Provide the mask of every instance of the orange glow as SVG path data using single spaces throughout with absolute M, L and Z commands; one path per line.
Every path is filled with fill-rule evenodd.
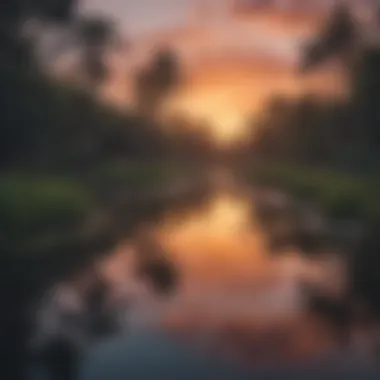
M 186 213 L 176 212 L 168 214 L 154 229 L 157 238 L 168 257 L 177 266 L 182 281 L 175 295 L 162 305 L 165 309 L 163 325 L 166 329 L 176 332 L 183 338 L 199 344 L 209 339 L 216 344 L 211 348 L 218 354 L 241 359 L 251 364 L 266 359 L 275 362 L 298 360 L 333 347 L 334 342 L 328 329 L 305 312 L 298 280 L 302 278 L 328 285 L 329 281 L 341 276 L 340 262 L 329 258 L 310 260 L 294 251 L 274 258 L 268 250 L 265 236 L 254 216 L 254 210 L 249 198 L 220 191 L 207 204 Z M 104 270 L 114 279 L 125 277 L 128 267 L 134 264 L 134 248 L 126 244 L 119 247 L 109 262 L 103 261 Z M 271 339 L 276 339 L 276 346 L 262 345 Z M 145 290 L 136 286 L 137 297 Z M 254 346 L 261 349 L 251 351 Z M 221 352 L 220 348 L 229 350 Z M 277 336 L 282 338 L 277 342 Z
M 245 126 L 245 114 L 237 107 L 232 106 L 228 103 L 228 99 L 221 99 L 220 93 L 216 94 L 211 91 L 209 93 L 205 91 L 197 96 L 194 94 L 180 96 L 170 105 L 175 112 L 185 116 L 191 120 L 198 122 L 202 126 L 203 123 L 209 130 L 209 132 L 216 143 L 221 144 L 227 144 L 237 140 L 245 136 L 246 131 Z
M 270 98 L 276 95 L 281 95 L 289 97 L 298 97 L 305 93 L 323 97 L 331 97 L 335 99 L 346 94 L 347 88 L 344 72 L 333 65 L 324 67 L 310 75 L 302 77 L 297 73 L 296 68 L 283 62 L 272 60 L 257 59 L 246 61 L 226 57 L 223 62 L 202 61 L 198 66 L 193 68 L 186 83 L 169 105 L 168 112 L 178 113 L 196 121 L 205 122 L 205 127 L 208 128 L 216 144 L 226 144 L 240 140 L 246 136 L 252 126 L 250 123 Z
M 339 67 L 332 65 L 324 67 L 310 75 L 302 77 L 297 73 L 296 65 L 299 43 L 305 38 L 313 34 L 325 15 L 296 12 L 287 14 L 269 9 L 243 16 L 235 14 L 224 32 L 214 29 L 210 26 L 190 25 L 159 31 L 138 41 L 134 52 L 123 58 L 114 59 L 111 79 L 104 90 L 104 97 L 111 102 L 119 104 L 125 110 L 125 103 L 131 104 L 132 92 L 133 74 L 139 62 L 145 62 L 157 46 L 166 45 L 171 47 L 180 57 L 183 73 L 183 82 L 176 95 L 169 102 L 163 114 L 186 116 L 198 126 L 203 124 L 217 144 L 224 145 L 244 139 L 252 126 L 248 124 L 254 118 L 268 99 L 274 95 L 299 96 L 304 93 L 310 93 L 315 95 L 336 97 L 346 93 L 347 87 L 345 74 Z M 256 47 L 256 41 L 264 41 L 264 46 Z M 243 38 L 247 38 L 247 43 L 240 46 Z M 267 50 L 275 54 L 265 56 Z
M 163 222 L 157 230 L 158 238 L 165 249 L 173 255 L 173 260 L 177 262 L 185 280 L 193 287 L 212 283 L 221 285 L 234 283 L 238 284 L 251 283 L 255 280 L 253 274 L 264 275 L 268 266 L 264 264 L 267 259 L 265 241 L 258 227 L 254 227 L 256 233 L 251 233 L 252 225 L 250 219 L 250 208 L 244 199 L 235 198 L 224 194 L 220 194 L 213 199 L 208 208 L 198 211 L 178 224 L 178 221 L 173 222 L 169 219 Z

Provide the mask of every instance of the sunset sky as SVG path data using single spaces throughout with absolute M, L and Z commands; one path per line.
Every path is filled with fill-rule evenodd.
M 161 44 L 170 46 L 178 55 L 184 73 L 182 85 L 168 105 L 167 112 L 189 117 L 197 122 L 205 122 L 216 140 L 222 143 L 228 143 L 244 136 L 248 122 L 271 96 L 284 94 L 288 96 L 297 96 L 305 91 L 317 93 L 334 93 L 342 91 L 342 79 L 339 70 L 329 70 L 301 78 L 296 69 L 300 45 L 308 36 L 312 35 L 320 24 L 323 16 L 317 12 L 308 14 L 286 13 L 276 9 L 253 12 L 247 17 L 233 16 L 219 25 L 208 18 L 203 22 L 195 17 L 198 1 L 192 0 L 82 0 L 83 10 L 87 12 L 99 12 L 112 16 L 118 23 L 121 33 L 129 38 L 134 43 L 129 53 L 119 59 L 114 71 L 114 79 L 110 81 L 106 91 L 109 98 L 125 104 L 126 87 L 132 89 L 133 75 L 125 75 L 133 72 L 134 62 L 144 62 L 154 49 Z M 222 4 L 225 0 L 212 0 L 216 4 L 215 13 L 222 9 Z
M 83 7 L 86 11 L 107 13 L 119 21 L 121 29 L 129 34 L 134 34 L 148 32 L 158 28 L 174 26 L 181 24 L 185 20 L 193 0 L 82 0 Z

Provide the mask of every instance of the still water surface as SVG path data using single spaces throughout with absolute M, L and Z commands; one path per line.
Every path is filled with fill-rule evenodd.
M 332 256 L 325 256 L 323 260 L 308 259 L 294 248 L 276 256 L 269 251 L 268 238 L 256 215 L 253 197 L 247 189 L 228 189 L 221 186 L 207 201 L 189 211 L 175 210 L 163 215 L 160 221 L 146 227 L 144 232 L 156 239 L 169 259 L 174 263 L 180 275 L 180 283 L 175 294 L 169 299 L 158 301 L 151 297 L 148 290 L 133 280 L 134 261 L 139 254 L 130 243 L 123 244 L 101 265 L 106 276 L 114 283 L 120 294 L 124 291 L 136 300 L 134 305 L 156 305 L 146 308 L 137 306 L 134 311 L 128 310 L 126 319 L 130 326 L 142 326 L 146 323 L 155 323 L 184 338 L 190 344 L 196 344 L 215 351 L 222 355 L 251 363 L 278 361 L 301 361 L 334 347 L 335 342 L 328 329 L 307 313 L 301 281 L 312 281 L 318 285 L 330 282 L 331 286 L 340 285 L 338 280 L 344 278 L 342 269 Z M 127 286 L 126 274 L 129 270 L 130 282 Z
M 103 358 L 121 356 L 121 362 L 126 354 L 120 347 L 135 339 L 142 339 L 146 348 L 150 339 L 156 339 L 149 331 L 160 331 L 178 339 L 182 346 L 195 348 L 205 358 L 217 357 L 243 368 L 259 365 L 303 365 L 337 350 L 337 342 L 332 330 L 322 321 L 309 313 L 306 308 L 306 299 L 301 284 L 306 281 L 332 288 L 344 287 L 344 265 L 331 254 L 322 255 L 320 259 L 311 259 L 291 247 L 280 255 L 274 255 L 270 252 L 268 237 L 255 211 L 258 206 L 252 190 L 234 184 L 225 178 L 216 186 L 210 198 L 189 209 L 168 210 L 157 222 L 146 224 L 139 233 L 139 239 L 155 239 L 178 270 L 180 281 L 176 291 L 171 297 L 157 298 L 136 274 L 136 266 L 141 254 L 132 241 L 121 242 L 117 248 L 98 263 L 98 267 L 111 286 L 110 302 L 121 327 L 114 344 L 109 342 Z M 72 298 L 66 296 L 58 307 L 80 308 L 80 297 L 72 291 Z M 51 320 L 55 312 L 50 311 L 45 312 Z M 146 338 L 135 338 L 140 330 Z M 94 359 L 90 366 L 98 363 L 99 359 Z

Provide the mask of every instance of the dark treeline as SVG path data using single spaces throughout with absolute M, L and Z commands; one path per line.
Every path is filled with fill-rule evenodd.
M 306 49 L 302 70 L 305 74 L 326 59 L 338 56 L 347 66 L 351 79 L 351 97 L 347 100 L 327 102 L 306 96 L 300 100 L 273 99 L 253 127 L 255 132 L 252 140 L 228 151 L 216 148 L 210 136 L 203 132 L 205 128 L 178 117 L 166 123 L 155 121 L 166 99 L 181 83 L 180 65 L 173 53 L 166 50 L 159 51 L 151 63 L 142 69 L 135 82 L 137 112 L 119 111 L 99 102 L 95 93 L 108 79 L 106 51 L 117 38 L 116 25 L 101 17 L 82 18 L 77 13 L 77 0 L 1 0 L 0 5 L 0 288 L 4 304 L 0 322 L 3 329 L 1 348 L 2 361 L 10 366 L 3 378 L 23 378 L 27 356 L 25 344 L 29 330 L 27 314 L 29 303 L 54 276 L 70 275 L 92 258 L 95 253 L 103 252 L 114 244 L 123 225 L 114 226 L 132 209 L 118 207 L 115 194 L 123 193 L 133 185 L 137 194 L 142 187 L 152 189 L 172 174 L 162 168 L 170 161 L 192 164 L 224 160 L 230 163 L 239 155 L 244 160 L 321 167 L 358 174 L 371 173 L 379 163 L 380 133 L 379 127 L 380 97 L 380 48 L 367 45 L 358 39 L 354 23 L 346 9 L 337 7 L 321 33 Z M 42 24 L 56 24 L 70 31 L 81 47 L 81 73 L 85 86 L 62 83 L 47 74 L 36 57 L 33 38 L 24 38 L 23 27 L 30 18 L 38 18 Z M 376 310 L 380 309 L 379 285 L 378 239 L 373 238 L 379 232 L 380 208 L 376 192 L 362 192 L 361 186 L 359 192 L 371 211 L 370 239 L 355 257 L 355 291 L 365 296 Z M 358 193 L 358 187 L 341 184 L 337 195 L 337 183 L 334 179 L 327 203 L 345 214 Z M 142 270 L 166 289 L 175 282 L 172 270 L 161 261 L 156 261 Z M 114 222 L 112 226 L 102 223 L 104 213 Z M 341 194 L 350 190 L 355 197 L 345 197 L 341 203 Z M 118 218 L 112 218 L 112 210 L 118 210 Z
M 66 276 L 71 276 L 98 254 L 110 249 L 120 237 L 124 225 L 115 226 L 116 221 L 123 223 L 120 213 L 134 213 L 127 207 L 122 209 L 116 196 L 133 187 L 135 193 L 147 188 L 152 190 L 172 175 L 166 164 L 175 157 L 187 156 L 176 148 L 177 139 L 164 133 L 160 124 L 153 119 L 163 100 L 178 82 L 176 57 L 167 51 L 159 52 L 151 66 L 143 71 L 136 81 L 138 106 L 144 115 L 130 111 L 122 112 L 99 102 L 96 92 L 109 76 L 105 51 L 117 38 L 116 26 L 104 17 L 79 17 L 76 0 L 27 0 L 21 1 L 5 0 L 0 3 L 0 251 L 2 315 L 0 322 L 2 329 L 1 349 L 2 363 L 7 364 L 2 375 L 8 379 L 24 377 L 28 358 L 26 345 L 30 330 L 28 311 L 32 302 L 50 282 Z M 68 30 L 81 47 L 81 73 L 83 81 L 75 85 L 62 82 L 48 74 L 37 58 L 34 37 L 23 32 L 30 19 L 37 19 L 40 26 L 57 25 L 64 30 Z M 170 270 L 165 269 L 165 263 L 157 263 L 147 270 L 152 279 L 172 276 Z M 153 210 L 161 208 L 153 204 Z M 108 180 L 110 172 L 114 179 Z M 130 222 L 126 221 L 126 231 Z
M 39 170 L 87 171 L 106 161 L 129 160 L 162 161 L 188 155 L 193 151 L 192 147 L 201 133 L 191 132 L 183 123 L 175 133 L 164 133 L 164 127 L 158 121 L 158 114 L 164 102 L 181 83 L 180 65 L 174 53 L 166 49 L 159 50 L 148 65 L 139 71 L 135 80 L 135 94 L 136 112 L 127 109 L 123 112 L 108 105 L 101 104 L 96 96 L 98 90 L 107 80 L 110 74 L 107 59 L 107 51 L 113 48 L 119 41 L 116 25 L 112 21 L 97 15 L 84 17 L 76 13 L 76 1 L 65 1 L 47 2 L 30 0 L 5 6 L 2 14 L 0 80 L 1 87 L 0 122 L 0 167 L 4 169 L 16 167 L 35 168 Z M 38 17 L 43 31 L 44 25 L 58 24 L 60 28 L 68 31 L 75 44 L 80 47 L 80 67 L 76 69 L 82 77 L 76 84 L 63 82 L 52 78 L 39 63 L 35 53 L 33 37 L 23 38 L 22 28 L 30 17 Z M 178 149 L 177 142 L 188 138 L 195 141 L 191 146 Z M 62 43 L 57 40 L 57 52 Z
M 308 44 L 303 52 L 299 75 L 304 75 L 330 60 L 341 64 L 341 69 L 347 72 L 350 87 L 348 97 L 344 99 L 326 100 L 307 95 L 297 99 L 289 99 L 285 97 L 277 97 L 271 100 L 259 118 L 252 126 L 253 134 L 250 144 L 250 148 L 254 164 L 261 168 L 256 172 L 256 178 L 262 175 L 262 179 L 271 185 L 281 187 L 297 196 L 308 197 L 316 202 L 322 210 L 338 222 L 354 221 L 365 227 L 364 238 L 356 245 L 352 245 L 347 249 L 353 254 L 350 260 L 351 282 L 351 294 L 357 298 L 364 299 L 371 311 L 380 317 L 379 247 L 380 217 L 378 196 L 379 192 L 380 137 L 380 24 L 375 35 L 367 36 L 362 33 L 346 5 L 342 4 L 335 7 L 318 35 Z
M 0 118 L 1 126 L 0 134 L 1 150 L 0 163 L 2 168 L 18 166 L 35 167 L 39 169 L 71 169 L 80 167 L 87 170 L 102 161 L 118 158 L 135 159 L 163 156 L 169 152 L 162 134 L 154 123 L 132 114 L 123 113 L 109 106 L 99 104 L 93 93 L 88 90 L 56 82 L 46 76 L 27 54 L 21 62 L 18 54 L 8 49 L 2 53 L 6 57 L 0 64 L 1 100 Z M 92 80 L 96 85 L 100 77 Z M 94 76 L 92 67 L 89 75 Z
M 378 119 L 380 96 L 379 78 L 380 46 L 367 41 L 368 37 L 360 35 L 360 28 L 345 5 L 338 5 L 332 11 L 321 31 L 306 47 L 301 55 L 300 76 L 306 75 L 328 60 L 334 60 L 348 74 L 349 90 L 348 99 L 325 100 L 305 94 L 301 99 L 291 100 L 279 97 L 272 99 L 258 124 L 255 134 L 254 148 L 257 153 L 264 156 L 311 164 L 334 166 L 339 165 L 351 170 L 357 167 L 361 169 L 377 162 L 380 150 Z

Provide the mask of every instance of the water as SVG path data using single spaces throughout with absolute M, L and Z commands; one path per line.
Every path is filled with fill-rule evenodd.
M 174 294 L 169 297 L 158 297 L 136 273 L 136 268 L 142 254 L 132 239 L 121 243 L 113 252 L 97 263 L 97 268 L 109 285 L 111 290 L 106 304 L 118 326 L 117 332 L 100 340 L 109 340 L 104 356 L 105 362 L 112 357 L 119 357 L 122 363 L 130 349 L 131 342 L 138 340 L 144 348 L 151 338 L 158 344 L 177 344 L 186 349 L 191 348 L 204 359 L 217 358 L 238 368 L 255 368 L 262 365 L 278 366 L 285 365 L 303 366 L 340 351 L 337 339 L 327 322 L 309 313 L 306 306 L 307 299 L 301 284 L 307 281 L 326 293 L 338 292 L 345 287 L 344 265 L 339 257 L 327 251 L 317 259 L 308 258 L 291 245 L 279 255 L 274 255 L 269 248 L 270 238 L 256 211 L 265 200 L 280 210 L 289 201 L 280 194 L 261 194 L 236 182 L 227 172 L 214 172 L 210 179 L 213 189 L 209 197 L 187 209 L 180 208 L 169 210 L 154 222 L 147 222 L 138 234 L 139 239 L 155 240 L 178 271 L 180 281 Z M 61 295 L 55 290 L 55 301 L 48 300 L 42 310 L 45 320 L 52 320 L 63 311 L 74 316 L 83 314 L 80 293 L 72 282 L 65 285 L 58 285 Z M 70 332 L 85 351 L 103 352 L 100 343 L 78 329 Z M 69 337 L 69 329 L 62 320 L 55 322 L 55 329 L 61 322 L 61 327 Z M 98 365 L 100 358 L 90 360 L 89 367 Z M 352 350 L 337 361 L 343 362 L 348 355 L 353 355 Z M 114 359 L 112 367 L 119 364 Z M 120 345 L 126 349 L 120 352 Z

